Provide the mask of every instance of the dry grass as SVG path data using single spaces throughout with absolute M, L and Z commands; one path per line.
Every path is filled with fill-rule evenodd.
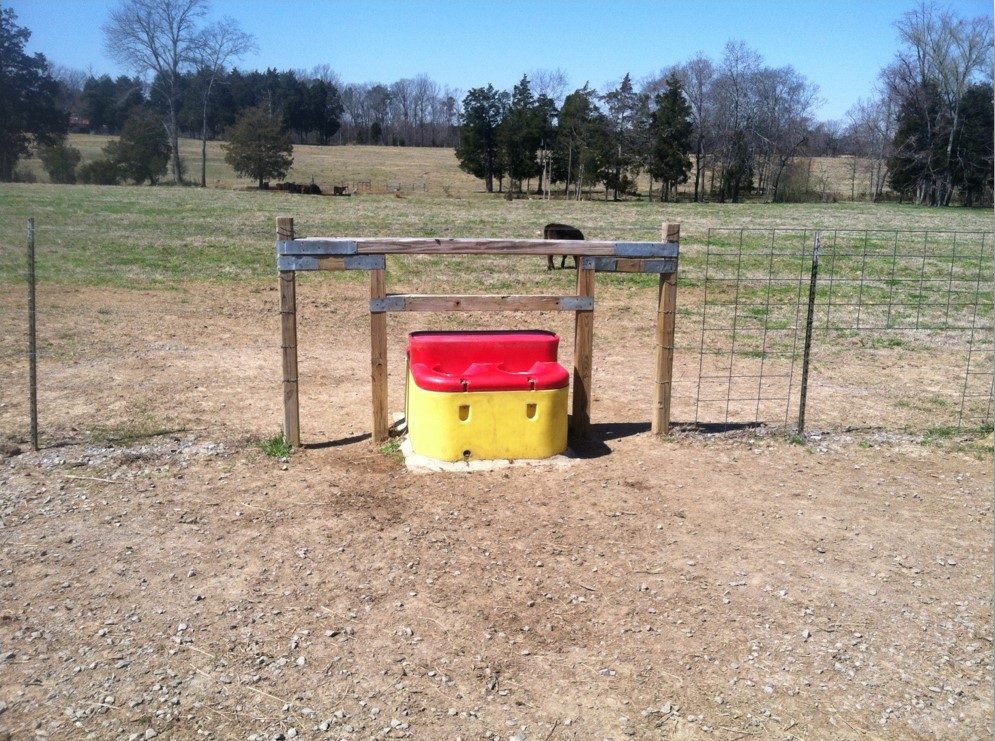
M 354 189 L 357 183 L 368 182 L 373 193 L 386 193 L 389 183 L 399 183 L 404 190 L 433 195 L 467 196 L 483 192 L 483 182 L 459 170 L 452 148 L 389 147 L 352 145 L 334 146 L 297 145 L 294 149 L 295 162 L 286 179 L 297 182 L 315 182 L 330 192 L 332 185 L 347 185 Z M 852 191 L 858 201 L 863 199 L 868 187 L 868 160 L 857 160 L 854 180 L 854 157 L 811 157 L 810 190 L 815 193 L 824 192 L 840 200 L 850 200 Z M 208 142 L 207 159 L 207 179 L 210 186 L 216 188 L 246 188 L 255 186 L 251 179 L 239 178 L 225 162 L 221 142 Z M 82 152 L 84 162 L 99 158 L 103 147 L 115 136 L 72 134 L 68 142 Z M 182 139 L 180 143 L 181 153 L 191 180 L 199 180 L 201 145 L 198 140 Z M 38 159 L 28 159 L 21 163 L 21 168 L 31 172 L 39 182 L 47 182 L 48 178 Z M 638 187 L 644 195 L 649 189 L 649 178 L 644 174 L 638 178 Z M 691 197 L 693 182 L 678 188 L 683 197 Z M 603 199 L 604 191 L 594 191 L 591 199 Z M 809 159 L 799 159 L 798 168 L 807 168 Z M 657 184 L 653 192 L 660 192 Z

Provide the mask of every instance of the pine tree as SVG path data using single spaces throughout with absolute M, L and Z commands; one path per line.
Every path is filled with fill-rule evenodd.
M 665 92 L 655 94 L 654 99 L 655 109 L 650 116 L 650 144 L 649 171 L 652 176 L 662 182 L 661 201 L 668 200 L 671 192 L 678 184 L 687 182 L 692 163 L 687 153 L 690 149 L 692 132 L 691 109 L 684 97 L 683 90 L 679 79 L 671 75 L 666 81 L 667 87 Z
M 456 148 L 456 155 L 461 169 L 470 174 L 485 181 L 485 188 L 488 193 L 493 192 L 493 182 L 495 178 L 502 179 L 505 173 L 499 149 L 499 128 L 506 114 L 509 103 L 508 94 L 504 92 L 497 92 L 490 83 L 486 88 L 475 88 L 470 90 L 464 98 L 462 121 L 459 128 L 459 142 Z
M 154 186 L 166 172 L 171 152 L 168 136 L 161 121 L 155 114 L 146 109 L 137 108 L 124 124 L 119 140 L 108 143 L 104 150 L 108 160 L 116 164 L 123 178 L 132 180 L 136 184 L 142 184 L 147 180 Z
M 11 8 L 0 7 L 0 181 L 11 181 L 18 159 L 29 152 L 32 143 L 51 145 L 63 140 L 68 127 L 68 116 L 58 105 L 59 84 L 49 73 L 49 64 L 43 54 L 29 55 L 23 50 L 30 36 L 30 30 L 16 25 L 17 16 Z
M 524 75 L 519 83 L 514 87 L 509 108 L 500 126 L 499 135 L 501 155 L 507 173 L 511 180 L 511 188 L 521 191 L 522 181 L 540 175 L 541 167 L 536 156 L 542 142 L 545 126 L 545 122 L 536 100 L 532 93 L 528 77 Z
M 993 108 L 993 87 L 988 84 L 979 84 L 967 89 L 961 102 L 961 126 L 955 141 L 953 166 L 954 184 L 959 187 L 961 202 L 965 205 L 991 205 L 993 185 L 993 163 L 995 159 L 993 148 L 993 130 L 995 119 Z
M 233 167 L 237 173 L 256 179 L 261 189 L 266 178 L 284 178 L 293 161 L 292 153 L 293 149 L 289 133 L 284 130 L 281 117 L 269 113 L 265 104 L 245 110 L 228 133 L 228 141 L 221 146 L 225 152 L 225 161 Z
M 567 96 L 559 113 L 553 163 L 553 182 L 565 182 L 565 195 L 569 194 L 573 185 L 578 196 L 585 185 L 590 185 L 597 181 L 598 174 L 603 168 L 603 156 L 606 149 L 606 122 L 597 105 L 597 94 L 586 85 Z
M 632 189 L 640 169 L 638 150 L 636 143 L 638 135 L 636 127 L 639 103 L 639 98 L 633 88 L 630 77 L 627 73 L 617 88 L 606 94 L 604 98 L 607 109 L 607 134 L 601 178 L 607 190 L 612 190 L 614 200 Z

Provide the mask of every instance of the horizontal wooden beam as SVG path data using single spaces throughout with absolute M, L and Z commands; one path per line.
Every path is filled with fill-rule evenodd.
M 344 270 L 380 270 L 385 269 L 385 259 L 383 255 L 346 255 L 342 256 L 330 255 L 282 255 L 277 257 L 277 266 L 279 271 L 300 271 L 323 270 L 339 271 Z
M 478 312 L 501 311 L 591 311 L 594 307 L 593 298 L 578 296 L 531 295 L 433 295 L 399 294 L 370 300 L 370 311 L 374 313 L 389 312 L 448 312 L 465 311 Z
M 605 256 L 659 258 L 678 256 L 679 245 L 675 242 L 628 242 L 573 240 L 450 238 L 361 238 L 353 239 L 321 238 L 306 238 L 293 240 L 277 240 L 276 249 L 278 256 L 306 256 L 373 254 L 456 254 Z
M 678 263 L 677 257 L 652 258 L 651 259 L 637 258 L 607 257 L 583 257 L 580 266 L 587 269 L 593 269 L 597 272 L 644 273 L 673 273 L 677 271 Z

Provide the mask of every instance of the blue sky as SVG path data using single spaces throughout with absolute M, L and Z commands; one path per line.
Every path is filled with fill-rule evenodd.
M 507 90 L 526 72 L 538 68 L 563 69 L 573 89 L 589 82 L 598 89 L 630 72 L 636 80 L 701 51 L 718 61 L 726 40 L 744 40 L 772 66 L 792 65 L 820 88 L 822 103 L 816 112 L 821 119 L 842 118 L 857 98 L 870 95 L 878 71 L 892 59 L 899 43 L 892 23 L 917 4 L 915 0 L 607 0 L 489 0 L 485 2 L 457 2 L 453 0 L 372 0 L 345 2 L 329 0 L 212 0 L 211 17 L 232 16 L 258 40 L 259 52 L 241 61 L 240 68 L 305 68 L 327 63 L 347 82 L 384 81 L 425 73 L 438 82 L 463 90 L 488 83 Z M 17 11 L 19 24 L 33 31 L 28 50 L 43 52 L 52 62 L 111 74 L 122 72 L 103 52 L 101 25 L 116 2 L 105 0 L 0 0 Z M 962 16 L 992 16 L 991 0 L 957 0 L 954 6 Z

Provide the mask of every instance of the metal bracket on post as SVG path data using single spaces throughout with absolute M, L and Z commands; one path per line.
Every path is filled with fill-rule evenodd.
M 369 303 L 369 311 L 372 313 L 395 312 L 405 311 L 406 300 L 404 296 L 388 296 L 384 298 L 371 299 Z
M 306 238 L 288 240 L 276 240 L 276 247 L 277 255 L 353 255 L 357 253 L 358 245 L 355 240 L 338 240 Z

